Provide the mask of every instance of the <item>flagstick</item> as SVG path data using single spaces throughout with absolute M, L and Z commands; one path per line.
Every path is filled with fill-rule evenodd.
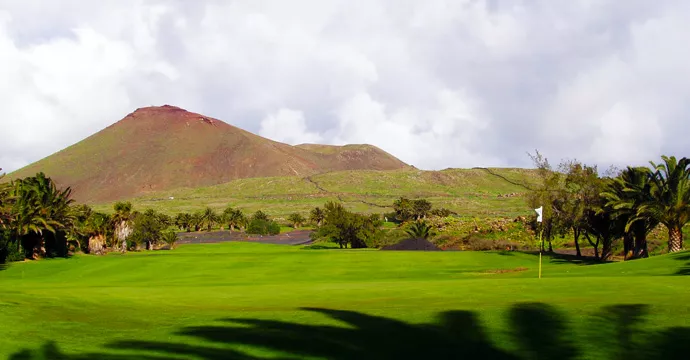
M 540 243 L 541 243 L 539 255 L 539 279 L 541 279 L 542 275 L 542 260 L 543 242 L 543 228 L 540 232 Z
M 541 279 L 542 269 L 542 254 L 544 246 L 543 241 L 543 224 L 542 219 L 543 213 L 543 206 L 538 207 L 540 208 L 534 209 L 537 214 L 537 219 L 535 220 L 539 223 L 542 223 L 541 229 L 540 232 L 540 240 L 541 244 L 539 254 L 539 279 Z

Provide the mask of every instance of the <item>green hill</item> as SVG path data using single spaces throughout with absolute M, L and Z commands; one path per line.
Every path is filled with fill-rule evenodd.
M 195 211 L 207 206 L 220 210 L 229 205 L 251 212 L 260 209 L 274 216 L 284 216 L 292 212 L 307 212 L 314 207 L 319 206 L 330 200 L 340 200 L 350 209 L 360 212 L 388 212 L 394 200 L 402 196 L 429 199 L 435 207 L 445 207 L 466 216 L 499 217 L 511 217 L 531 212 L 524 201 L 525 187 L 519 184 L 530 186 L 536 182 L 535 170 L 502 168 L 498 169 L 451 169 L 440 171 L 403 170 L 387 171 L 343 171 L 326 173 L 304 177 L 273 177 L 242 179 L 215 186 L 195 188 L 183 188 L 167 191 L 163 191 L 131 199 L 136 208 L 152 208 L 170 214 Z M 112 203 L 102 203 L 95 206 L 99 211 L 110 211 Z

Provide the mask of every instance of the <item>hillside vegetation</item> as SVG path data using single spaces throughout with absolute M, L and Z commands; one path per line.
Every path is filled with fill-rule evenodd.
M 502 168 L 504 169 L 451 169 L 440 171 L 401 170 L 393 171 L 353 171 L 333 172 L 305 177 L 277 177 L 244 179 L 232 181 L 221 185 L 191 189 L 185 188 L 162 192 L 132 199 L 133 205 L 138 208 L 152 208 L 171 215 L 181 212 L 192 212 L 207 206 L 219 211 L 229 204 L 248 213 L 261 210 L 275 216 L 283 217 L 294 212 L 307 212 L 317 206 L 321 206 L 327 201 L 339 200 L 351 211 L 370 213 L 383 213 L 391 211 L 394 200 L 401 197 L 426 198 L 437 208 L 445 207 L 464 216 L 493 217 L 513 217 L 533 212 L 524 201 L 525 187 L 516 184 L 534 185 L 537 179 L 535 170 Z M 93 207 L 100 211 L 111 211 L 112 203 L 101 203 Z

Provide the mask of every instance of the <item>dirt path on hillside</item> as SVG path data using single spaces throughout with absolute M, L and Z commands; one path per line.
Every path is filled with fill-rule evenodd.
M 312 230 L 299 230 L 271 236 L 248 235 L 240 232 L 223 231 L 201 232 L 188 232 L 178 233 L 178 240 L 177 244 L 190 244 L 213 243 L 234 241 L 263 243 L 270 244 L 297 245 L 305 245 L 313 242 L 310 237 Z

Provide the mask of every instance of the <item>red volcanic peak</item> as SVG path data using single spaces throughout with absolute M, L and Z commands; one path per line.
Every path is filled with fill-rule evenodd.
M 60 186 L 72 186 L 75 199 L 85 202 L 100 202 L 131 198 L 148 192 L 187 187 L 198 187 L 218 184 L 241 178 L 281 176 L 306 176 L 321 172 L 347 170 L 391 170 L 408 166 L 379 148 L 366 145 L 337 147 L 316 145 L 292 146 L 260 137 L 216 119 L 169 105 L 138 108 L 116 123 L 76 144 L 11 174 L 13 178 L 30 176 L 41 170 L 52 177 Z

